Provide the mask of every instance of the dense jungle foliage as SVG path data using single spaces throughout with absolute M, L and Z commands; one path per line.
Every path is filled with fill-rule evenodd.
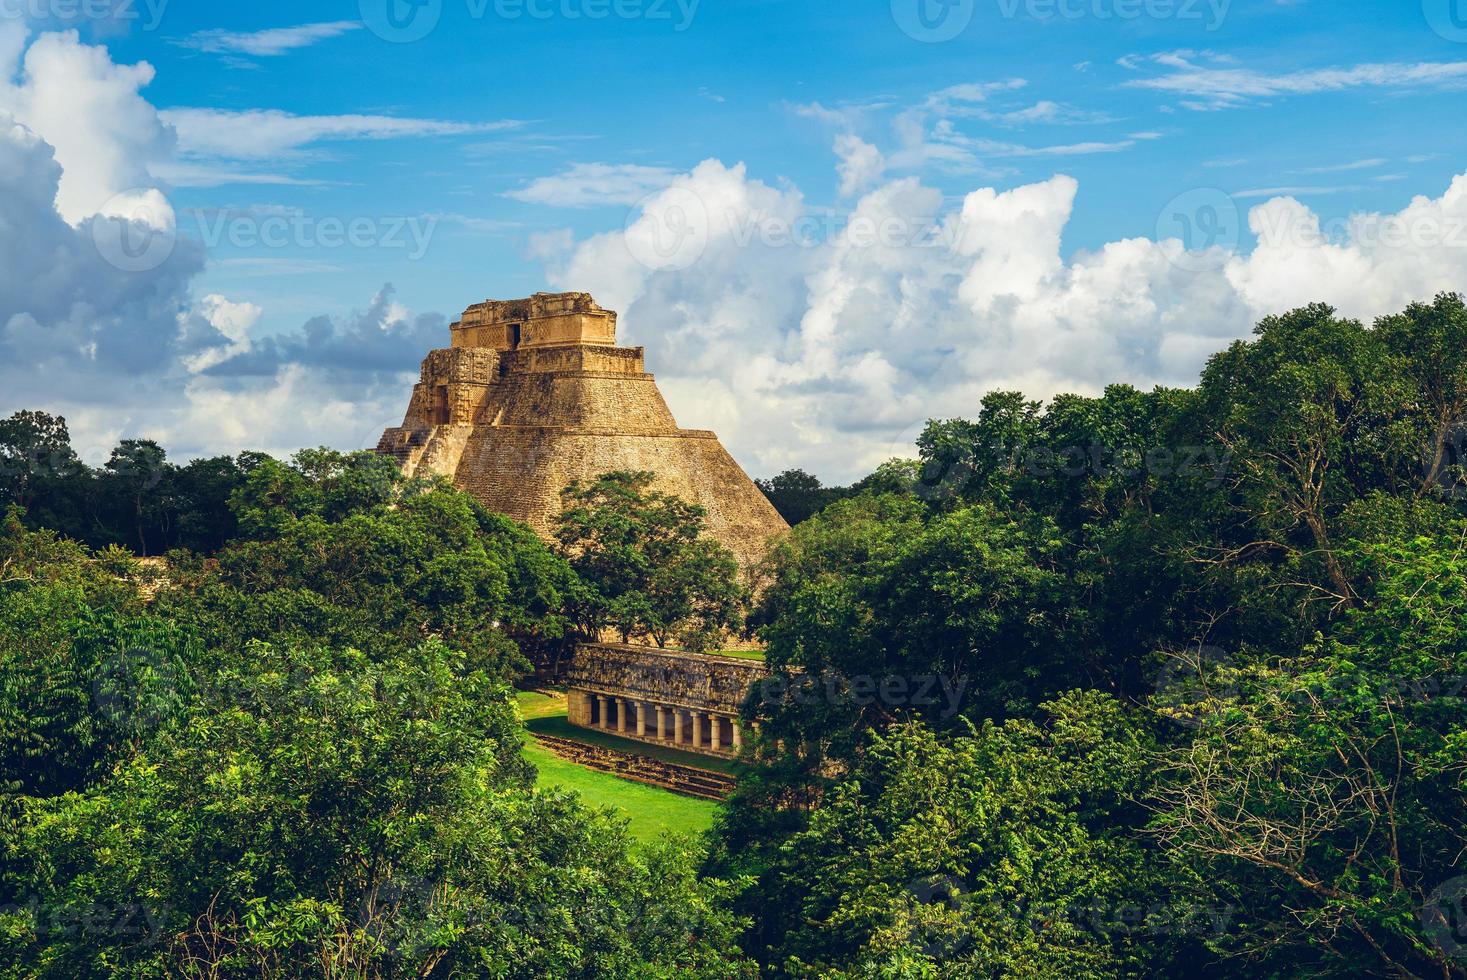
M 852 488 L 829 488 L 796 470 L 760 484 L 795 527 L 747 582 L 698 531 L 701 515 L 629 473 L 570 488 L 554 546 L 442 484 L 405 481 L 380 457 L 315 450 L 283 463 L 257 453 L 174 466 L 154 443 L 125 441 L 99 470 L 75 459 L 63 421 L 27 412 L 0 424 L 0 830 L 0 977 L 1187 977 L 1467 977 L 1467 306 L 1449 294 L 1365 326 L 1318 304 L 1271 318 L 1208 362 L 1196 387 L 1032 400 L 1017 392 L 991 392 L 969 418 L 931 421 L 912 461 L 892 461 Z M 549 650 L 598 630 L 701 648 L 732 627 L 761 639 L 772 675 L 746 699 L 753 767 L 708 840 L 636 846 L 613 817 L 533 786 L 510 688 Z

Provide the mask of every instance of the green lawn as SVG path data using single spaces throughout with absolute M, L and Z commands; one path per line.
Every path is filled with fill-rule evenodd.
M 526 740 L 523 753 L 539 770 L 538 784 L 576 791 L 589 806 L 614 808 L 629 820 L 629 831 L 640 841 L 649 842 L 664 838 L 668 832 L 698 834 L 710 828 L 720 805 L 715 802 L 692 798 L 588 768 L 563 760 L 531 738 Z M 663 759 L 725 772 L 737 771 L 731 763 L 633 741 L 571 726 L 566 719 L 566 702 L 561 691 L 521 691 L 516 693 L 519 709 L 531 733 L 539 731 Z
M 532 739 L 527 739 L 523 750 L 525 757 L 538 768 L 538 785 L 576 791 L 589 806 L 613 808 L 628 820 L 630 833 L 639 840 L 650 843 L 665 838 L 669 832 L 696 834 L 711 828 L 719 806 L 716 802 L 678 795 L 665 790 L 589 769 L 561 759 Z
M 563 691 L 554 690 L 550 691 L 536 690 L 534 691 L 517 691 L 516 696 L 521 717 L 526 721 L 539 718 L 555 716 L 564 717 L 567 713 L 567 705 Z
M 764 650 L 719 650 L 715 651 L 710 651 L 711 655 L 764 662 L 766 658 Z

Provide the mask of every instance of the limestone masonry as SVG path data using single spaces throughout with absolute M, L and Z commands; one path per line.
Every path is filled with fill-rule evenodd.
M 486 302 L 469 307 L 451 329 L 451 347 L 428 353 L 402 426 L 385 431 L 377 450 L 397 457 L 408 475 L 437 472 L 480 499 L 488 508 L 523 521 L 548 538 L 561 505 L 560 492 L 575 479 L 586 481 L 613 470 L 651 471 L 657 488 L 705 507 L 710 534 L 730 548 L 745 568 L 762 557 L 770 539 L 789 528 L 711 432 L 678 428 L 651 375 L 644 370 L 643 348 L 615 347 L 617 313 L 600 308 L 587 293 L 539 294 L 525 299 Z
M 745 742 L 740 706 L 750 688 L 769 673 L 762 662 L 615 644 L 580 644 L 562 677 L 567 689 L 569 722 L 578 726 L 614 732 L 624 737 L 671 746 L 690 752 L 716 756 L 737 755 Z

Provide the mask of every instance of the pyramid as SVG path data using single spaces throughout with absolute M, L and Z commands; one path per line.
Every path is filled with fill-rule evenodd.
M 451 328 L 451 346 L 428 353 L 402 426 L 385 431 L 377 450 L 397 458 L 407 476 L 440 474 L 493 510 L 525 522 L 549 540 L 562 505 L 560 493 L 573 480 L 590 481 L 602 473 L 619 470 L 652 472 L 655 488 L 703 506 L 710 534 L 731 549 L 744 569 L 761 559 L 772 539 L 789 527 L 710 431 L 679 429 L 644 362 L 644 349 L 615 346 L 617 313 L 602 308 L 586 293 L 540 293 L 526 299 L 490 301 L 470 306 Z

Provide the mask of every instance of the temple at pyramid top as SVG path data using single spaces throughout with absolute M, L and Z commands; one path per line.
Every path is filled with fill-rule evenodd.
M 524 521 L 548 538 L 562 506 L 560 493 L 572 480 L 588 481 L 607 471 L 652 471 L 656 488 L 703 506 L 711 534 L 729 547 L 746 567 L 764 555 L 770 540 L 788 527 L 711 432 L 679 428 L 644 363 L 644 348 L 616 347 L 616 313 L 599 307 L 587 293 L 540 293 L 524 299 L 486 301 L 469 307 L 450 329 L 450 347 L 427 352 L 402 425 L 385 431 L 377 449 L 397 458 L 407 474 L 438 473 L 477 497 L 490 509 Z
M 602 308 L 586 293 L 540 293 L 527 298 L 516 300 L 490 300 L 470 306 L 459 321 L 451 325 L 452 347 L 490 348 L 501 351 L 523 348 L 578 344 L 610 346 L 615 344 L 617 313 Z

